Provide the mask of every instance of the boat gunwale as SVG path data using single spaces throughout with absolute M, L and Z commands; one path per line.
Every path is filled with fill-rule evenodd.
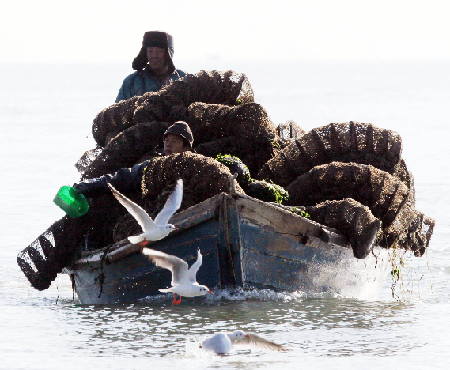
M 230 194 L 223 192 L 202 202 L 188 208 L 176 214 L 171 218 L 171 222 L 178 228 L 169 235 L 174 236 L 217 216 L 220 204 L 226 199 L 232 199 L 239 202 L 240 199 L 254 203 L 259 207 L 267 207 L 273 211 L 281 213 L 301 223 L 307 231 L 306 236 L 319 239 L 322 243 L 314 243 L 319 245 L 328 244 L 345 248 L 349 248 L 345 237 L 336 230 L 296 214 L 286 209 L 281 205 L 275 205 L 252 197 L 245 194 L 237 193 Z M 116 262 L 134 253 L 140 252 L 144 248 L 138 245 L 129 243 L 126 238 L 111 245 L 91 251 L 82 252 L 82 256 L 65 269 L 65 273 L 71 273 L 76 270 L 88 267 L 93 268 L 104 263 L 108 264 Z

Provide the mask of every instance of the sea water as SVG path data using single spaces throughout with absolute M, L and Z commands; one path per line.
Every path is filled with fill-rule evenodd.
M 247 74 L 254 89 L 256 100 L 265 107 L 275 124 L 292 119 L 307 130 L 332 122 L 361 121 L 397 131 L 403 138 L 403 156 L 415 177 L 416 207 L 437 221 L 429 250 L 421 259 L 405 254 L 399 283 L 392 281 L 389 266 L 383 274 L 381 288 L 361 291 L 347 286 L 342 295 L 329 292 L 313 295 L 306 292 L 285 293 L 266 290 L 217 291 L 213 296 L 196 302 L 185 299 L 179 307 L 171 305 L 169 297 L 161 296 L 130 305 L 100 306 L 79 304 L 65 275 L 60 276 L 47 291 L 39 292 L 32 288 L 15 263 L 16 254 L 63 214 L 51 201 L 61 185 L 71 185 L 79 179 L 74 164 L 84 151 L 95 146 L 91 133 L 92 120 L 99 111 L 113 102 L 122 79 L 131 71 L 124 65 L 0 65 L 0 148 L 1 168 L 0 193 L 2 201 L 0 211 L 0 369 L 158 369 L 178 367 L 189 369 L 223 368 L 227 369 L 288 368 L 337 369 L 352 366 L 374 369 L 392 367 L 405 369 L 446 368 L 450 365 L 450 293 L 449 202 L 450 196 L 449 133 L 450 63 L 373 63 L 233 62 L 217 66 L 211 60 L 206 67 L 193 61 L 179 66 L 193 73 L 200 69 L 231 68 Z M 287 347 L 288 352 L 275 352 L 249 347 L 237 347 L 229 356 L 219 357 L 203 352 L 198 348 L 199 340 L 216 332 L 238 329 L 254 332 Z

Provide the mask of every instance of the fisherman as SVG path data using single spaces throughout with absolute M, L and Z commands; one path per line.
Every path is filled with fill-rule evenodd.
M 140 190 L 142 176 L 147 165 L 150 159 L 141 163 L 135 165 L 131 168 L 122 168 L 113 174 L 107 174 L 100 177 L 87 180 L 73 185 L 76 190 L 88 197 L 93 197 L 110 192 L 107 184 L 110 183 L 118 190 L 122 193 L 135 192 Z M 158 153 L 155 155 L 169 155 L 177 153 L 181 153 L 187 151 L 191 151 L 194 140 L 192 132 L 188 124 L 183 121 L 178 121 L 167 128 L 163 136 L 163 154 Z
M 128 99 L 134 96 L 142 95 L 147 92 L 157 91 L 166 85 L 186 75 L 184 71 L 176 69 L 172 60 L 174 52 L 173 39 L 171 35 L 165 32 L 157 31 L 149 31 L 144 34 L 142 43 L 142 47 L 137 56 L 133 61 L 132 68 L 136 71 L 125 78 L 115 101 L 116 103 L 122 100 Z

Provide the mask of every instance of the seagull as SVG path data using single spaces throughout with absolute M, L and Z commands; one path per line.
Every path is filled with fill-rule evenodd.
M 253 333 L 246 333 L 241 330 L 237 330 L 232 333 L 218 333 L 208 338 L 201 343 L 200 347 L 205 350 L 215 352 L 216 354 L 223 355 L 228 353 L 231 351 L 233 344 L 250 344 L 255 346 L 264 347 L 268 349 L 279 351 L 285 351 L 285 348 L 283 346 L 267 340 Z
M 175 189 L 168 197 L 161 211 L 159 212 L 154 220 L 148 215 L 144 209 L 129 199 L 118 191 L 109 183 L 107 183 L 114 196 L 127 210 L 136 220 L 143 230 L 142 234 L 134 236 L 129 236 L 128 239 L 132 244 L 138 244 L 142 246 L 147 245 L 149 241 L 156 241 L 164 238 L 177 227 L 167 222 L 180 207 L 183 195 L 183 179 L 178 179 L 176 183 Z
M 202 296 L 212 292 L 207 286 L 199 284 L 196 280 L 196 275 L 202 263 L 202 255 L 199 249 L 197 259 L 189 269 L 187 262 L 173 255 L 170 255 L 163 252 L 148 248 L 143 248 L 142 253 L 158 266 L 170 270 L 172 273 L 171 287 L 167 289 L 159 289 L 160 292 L 167 293 L 173 293 L 173 297 L 172 304 L 181 304 L 181 296 L 189 297 Z M 177 297 L 178 294 L 179 300 Z

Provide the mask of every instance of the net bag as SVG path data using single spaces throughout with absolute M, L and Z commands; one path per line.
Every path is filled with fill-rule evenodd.
M 326 200 L 338 200 L 346 198 L 351 198 L 368 207 L 374 216 L 382 221 L 382 234 L 378 240 L 379 245 L 386 248 L 391 248 L 397 245 L 415 251 L 421 250 L 423 252 L 428 246 L 434 222 L 424 216 L 414 208 L 414 199 L 410 190 L 402 181 L 386 172 L 369 165 L 351 163 L 333 162 L 328 164 L 317 166 L 298 178 L 289 185 L 287 189 L 290 195 L 289 204 L 311 206 L 315 205 Z
M 168 123 L 155 121 L 147 123 L 141 123 L 126 129 L 120 133 L 110 141 L 90 163 L 84 171 L 82 178 L 84 179 L 98 177 L 105 174 L 114 172 L 121 168 L 131 167 L 135 164 L 146 154 L 154 151 L 163 141 L 163 135 L 168 126 Z
M 306 207 L 306 211 L 310 214 L 311 219 L 319 223 L 336 229 L 345 236 L 346 236 L 353 250 L 354 256 L 359 259 L 363 259 L 369 254 L 373 247 L 377 236 L 381 233 L 381 221 L 374 216 L 368 207 L 350 198 L 345 198 L 340 200 L 335 200 L 322 202 L 314 206 L 310 206 Z
M 138 202 L 153 218 L 161 210 L 168 196 L 173 189 L 177 179 L 183 179 L 183 198 L 180 211 L 199 203 L 222 192 L 229 192 L 232 175 L 227 167 L 214 159 L 196 153 L 188 152 L 153 158 L 145 169 L 142 179 L 142 199 Z M 115 241 L 121 240 L 128 236 L 139 232 L 139 227 L 134 219 L 129 215 L 125 215 L 116 224 L 113 237 Z M 244 192 L 238 184 L 235 191 L 242 193 Z
M 368 164 L 392 174 L 400 160 L 402 144 L 400 136 L 391 130 L 381 129 L 371 124 L 354 122 L 346 123 L 333 123 L 313 129 L 289 144 L 281 151 L 264 165 L 259 173 L 257 178 L 272 180 L 285 187 L 297 177 L 305 173 L 315 166 L 335 161 Z
M 188 115 L 187 120 L 193 132 L 196 142 L 201 145 L 195 147 L 197 151 L 210 156 L 227 153 L 241 158 L 247 165 L 252 173 L 256 173 L 265 162 L 274 156 L 278 149 L 279 143 L 274 126 L 264 109 L 259 104 L 249 103 L 231 107 L 220 104 L 193 103 L 188 108 Z M 205 147 L 200 144 L 209 142 L 226 145 L 226 148 L 222 145 L 210 145 L 205 151 Z

